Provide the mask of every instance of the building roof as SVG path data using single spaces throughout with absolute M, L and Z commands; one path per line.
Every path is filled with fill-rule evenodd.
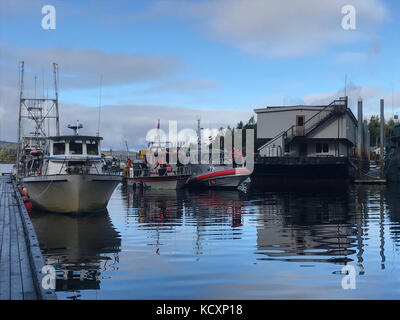
M 256 113 L 273 112 L 291 111 L 296 110 L 317 110 L 322 109 L 327 107 L 327 105 L 315 105 L 311 106 L 303 105 L 296 105 L 294 106 L 267 106 L 266 108 L 262 108 L 254 109 L 255 114 Z
M 306 110 L 319 111 L 327 107 L 329 107 L 329 105 L 295 105 L 293 106 L 268 106 L 264 108 L 253 109 L 256 114 L 264 113 L 281 112 L 300 110 Z M 356 125 L 356 127 L 358 123 L 356 118 L 350 108 L 347 107 L 346 111 L 350 116 L 350 117 Z M 331 107 L 333 108 L 336 106 L 332 104 Z

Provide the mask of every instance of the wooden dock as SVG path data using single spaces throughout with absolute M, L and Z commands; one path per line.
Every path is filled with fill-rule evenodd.
M 42 286 L 42 278 L 47 275 L 42 273 L 42 269 L 45 264 L 44 259 L 41 253 L 35 231 L 20 195 L 13 180 L 10 175 L 0 176 L 0 300 L 23 300 L 56 299 L 55 291 L 50 289 L 45 290 Z
M 387 183 L 386 179 L 372 178 L 368 179 L 358 179 L 354 180 L 354 183 L 357 184 L 385 184 Z

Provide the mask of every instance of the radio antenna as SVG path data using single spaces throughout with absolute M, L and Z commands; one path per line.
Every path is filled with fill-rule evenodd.
M 100 78 L 100 82 L 99 95 L 99 103 L 98 112 L 99 110 L 98 115 L 98 125 L 97 136 L 101 135 L 100 134 L 99 132 L 100 128 L 100 122 L 101 110 L 101 106 L 102 90 L 102 81 L 103 77 L 101 74 Z

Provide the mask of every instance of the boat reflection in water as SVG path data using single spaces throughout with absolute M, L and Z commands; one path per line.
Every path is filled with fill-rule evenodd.
M 274 184 L 269 190 L 251 187 L 245 192 L 234 190 L 134 190 L 130 188 L 116 189 L 109 206 L 109 213 L 75 218 L 34 212 L 32 217 L 42 249 L 48 262 L 56 266 L 58 298 L 67 298 L 76 290 L 85 299 L 101 298 L 108 299 L 321 299 L 397 297 L 400 281 L 394 276 L 398 268 L 398 250 L 400 243 L 400 195 L 398 186 L 322 186 L 278 189 Z M 358 290 L 343 290 L 342 283 L 344 265 L 355 268 Z
M 159 232 L 168 228 L 172 231 L 177 226 L 192 224 L 197 226 L 198 239 L 206 241 L 225 238 L 235 240 L 241 239 L 242 232 L 241 227 L 256 222 L 257 248 L 254 252 L 257 256 L 257 260 L 274 260 L 300 262 L 326 262 L 344 264 L 354 260 L 354 255 L 357 251 L 357 241 L 354 230 L 357 212 L 357 198 L 355 191 L 341 186 L 339 189 L 297 191 L 289 189 L 272 192 L 265 190 L 254 190 L 247 194 L 237 190 L 206 190 L 194 193 L 187 190 L 146 191 L 130 191 L 125 195 L 130 208 L 139 208 L 138 217 L 139 223 L 143 223 L 146 230 L 156 227 Z M 214 225 L 229 225 L 236 230 L 229 235 L 224 231 L 220 234 L 207 232 L 207 227 Z
M 122 190 L 127 203 L 127 208 L 136 208 L 139 210 L 138 215 L 138 222 L 148 222 L 168 223 L 169 226 L 187 224 L 198 224 L 205 220 L 221 215 L 227 218 L 222 221 L 231 220 L 231 227 L 237 227 L 242 226 L 243 203 L 244 197 L 244 193 L 238 190 L 222 190 L 217 189 L 213 190 L 199 190 L 193 191 L 185 189 L 183 190 L 145 190 L 139 189 L 135 190 L 129 187 Z M 190 217 L 187 220 L 183 221 L 184 216 Z
M 107 210 L 103 212 L 89 215 L 73 216 L 40 212 L 32 212 L 31 216 L 46 263 L 55 267 L 56 271 L 56 291 L 75 292 L 81 290 L 90 290 L 100 289 L 100 282 L 104 277 L 103 273 L 108 270 L 112 270 L 119 261 L 119 255 L 121 243 L 120 235 L 113 226 Z

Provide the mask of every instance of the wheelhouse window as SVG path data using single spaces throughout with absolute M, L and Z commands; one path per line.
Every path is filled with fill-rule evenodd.
M 96 140 L 88 140 L 86 141 L 87 153 L 89 155 L 98 155 L 98 141 Z
M 71 140 L 69 143 L 70 150 L 70 154 L 81 154 L 83 153 L 83 149 L 82 147 L 83 145 L 82 140 Z
M 65 153 L 65 141 L 54 141 L 53 144 L 53 155 L 64 155 Z

